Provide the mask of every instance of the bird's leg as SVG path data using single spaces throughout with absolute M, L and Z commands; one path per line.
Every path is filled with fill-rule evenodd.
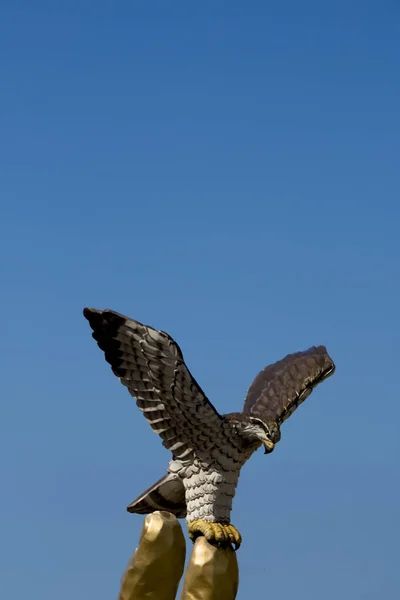
M 202 519 L 198 519 L 188 523 L 188 531 L 190 539 L 193 541 L 198 537 L 202 535 L 206 538 L 209 543 L 220 546 L 225 546 L 229 544 L 233 544 L 236 550 L 240 547 L 242 540 L 240 533 L 233 525 L 229 524 L 214 522 L 209 522 Z

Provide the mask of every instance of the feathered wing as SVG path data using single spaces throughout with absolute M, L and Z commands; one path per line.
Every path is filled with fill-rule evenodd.
M 334 372 L 335 366 L 324 346 L 317 346 L 304 351 L 288 355 L 280 361 L 268 366 L 258 374 L 248 391 L 245 401 L 243 412 L 256 416 L 264 420 L 276 421 L 279 425 L 288 418 L 294 411 L 310 394 L 315 387 Z
M 93 330 L 93 337 L 104 352 L 106 360 L 111 366 L 113 372 L 136 400 L 138 406 L 153 429 L 163 440 L 163 445 L 178 458 L 187 458 L 199 447 L 205 448 L 214 444 L 216 437 L 220 435 L 222 430 L 222 419 L 191 375 L 185 363 L 180 348 L 168 334 L 154 329 L 110 310 L 103 311 L 85 307 L 84 314 Z

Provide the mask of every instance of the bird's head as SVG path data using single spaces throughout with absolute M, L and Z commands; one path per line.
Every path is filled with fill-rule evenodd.
M 252 444 L 261 442 L 264 446 L 266 454 L 272 452 L 277 442 L 279 442 L 281 436 L 279 425 L 273 421 L 264 421 L 256 417 L 246 415 L 247 418 L 238 420 L 235 424 L 236 428 L 242 437 Z

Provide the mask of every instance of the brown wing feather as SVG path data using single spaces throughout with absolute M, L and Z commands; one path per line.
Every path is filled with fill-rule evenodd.
M 169 335 L 109 310 L 102 311 L 85 307 L 84 314 L 93 330 L 93 337 L 103 351 L 114 373 L 127 388 L 131 395 L 136 398 L 137 404 L 154 431 L 162 437 L 164 446 L 179 458 L 189 457 L 196 448 L 212 446 L 217 435 L 221 434 L 223 421 L 190 373 L 184 362 L 182 353 L 179 347 Z
M 315 387 L 334 372 L 335 366 L 324 346 L 317 346 L 304 351 L 288 355 L 280 361 L 268 366 L 258 374 L 248 391 L 245 401 L 243 412 L 247 413 L 265 420 L 275 421 L 280 424 L 290 416 L 293 412 L 310 394 Z

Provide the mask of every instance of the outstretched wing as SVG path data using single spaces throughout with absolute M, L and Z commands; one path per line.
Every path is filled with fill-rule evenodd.
M 113 372 L 128 389 L 131 395 L 136 398 L 137 405 L 155 432 L 162 437 L 164 446 L 179 458 L 189 457 L 196 449 L 212 446 L 222 429 L 222 419 L 207 398 L 186 367 L 180 348 L 168 334 L 154 329 L 110 310 L 102 311 L 85 307 L 84 314 L 93 330 L 93 337 L 104 352 L 106 360 L 111 366 Z
M 243 411 L 264 420 L 271 420 L 280 424 L 288 418 L 294 411 L 310 394 L 315 387 L 334 372 L 335 366 L 324 346 L 317 346 L 304 351 L 288 355 L 277 363 L 268 366 L 258 374 L 248 391 L 245 402 Z

